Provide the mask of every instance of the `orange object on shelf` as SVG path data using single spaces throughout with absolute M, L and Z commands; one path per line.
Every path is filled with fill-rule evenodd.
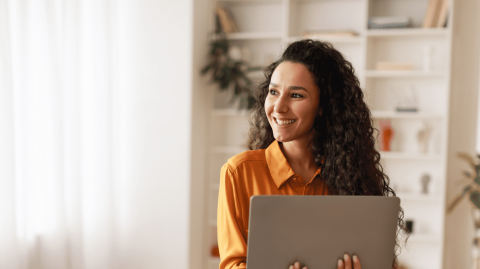
M 383 151 L 391 151 L 391 144 L 394 134 L 394 132 L 390 122 L 390 120 L 381 120 L 379 121 L 380 129 L 380 142 L 381 142 L 380 146 L 380 150 Z
M 220 257 L 218 245 L 216 245 L 212 247 L 211 250 L 211 256 L 216 257 Z

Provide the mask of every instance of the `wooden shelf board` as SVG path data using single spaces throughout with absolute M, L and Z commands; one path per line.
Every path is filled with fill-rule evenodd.
M 289 37 L 287 42 L 291 43 L 302 39 L 311 39 L 325 41 L 336 44 L 344 44 L 349 43 L 356 44 L 362 42 L 362 37 L 358 36 L 350 37 L 324 37 L 320 38 L 306 37 L 296 36 L 298 37 Z
M 373 110 L 371 113 L 373 118 L 377 118 L 377 119 L 381 118 L 390 119 L 396 118 L 401 119 L 441 119 L 445 117 L 445 115 L 441 113 L 435 112 L 407 112 L 385 111 L 378 111 Z
M 414 153 L 394 152 L 387 152 L 381 151 L 383 152 L 380 152 L 382 160 L 383 159 L 389 159 L 396 160 L 394 159 L 403 160 L 441 160 L 442 155 L 440 154 L 430 154 Z
M 237 32 L 239 33 L 234 33 L 226 34 L 226 38 L 229 40 L 253 40 L 272 39 L 281 39 L 282 37 L 282 33 L 280 32 Z
M 215 2 L 220 3 L 226 4 L 230 3 L 247 4 L 251 4 L 268 3 L 276 3 L 281 4 L 282 2 L 282 0 L 218 0 Z
M 405 28 L 403 29 L 371 29 L 367 31 L 367 36 L 372 37 L 384 37 L 403 36 L 401 37 L 408 36 L 447 36 L 449 30 L 445 28 Z
M 365 75 L 365 76 L 370 78 L 395 77 L 438 77 L 445 76 L 447 72 L 443 71 L 433 71 L 413 70 L 403 71 L 391 70 L 393 71 L 387 70 L 366 70 Z
M 405 193 L 399 192 L 395 194 L 400 198 L 402 202 L 440 202 L 440 196 L 436 194 L 425 194 L 409 193 Z
M 440 235 L 430 234 L 411 234 L 407 242 L 407 246 L 409 242 L 415 243 L 438 243 L 440 240 Z

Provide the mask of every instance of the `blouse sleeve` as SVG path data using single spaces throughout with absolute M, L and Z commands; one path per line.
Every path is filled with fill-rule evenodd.
M 217 229 L 218 243 L 221 261 L 219 268 L 222 269 L 246 269 L 246 263 L 247 245 L 243 235 L 245 230 L 243 226 L 241 205 L 238 200 L 238 195 L 234 179 L 234 175 L 228 163 L 221 168 L 221 178 L 220 183 L 217 216 Z

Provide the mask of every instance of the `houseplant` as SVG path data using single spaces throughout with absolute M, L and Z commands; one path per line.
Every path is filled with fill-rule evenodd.
M 205 75 L 210 72 L 211 74 L 211 80 L 218 85 L 220 91 L 231 90 L 233 91 L 232 99 L 229 101 L 232 103 L 239 98 L 240 99 L 238 108 L 245 108 L 250 109 L 253 105 L 254 101 L 252 85 L 252 82 L 246 74 L 249 71 L 258 70 L 255 68 L 250 68 L 248 63 L 242 60 L 241 53 L 237 47 L 231 50 L 229 42 L 222 34 L 220 37 L 213 40 L 210 44 L 209 61 L 205 67 L 201 70 L 201 74 Z
M 476 155 L 477 159 L 466 153 L 457 153 L 457 157 L 458 157 L 464 160 L 469 164 L 471 171 L 463 171 L 463 177 L 461 180 L 464 184 L 462 192 L 458 194 L 448 206 L 447 209 L 447 213 L 451 213 L 464 198 L 468 198 L 470 205 L 470 210 L 474 226 L 474 236 L 472 250 L 472 254 L 474 261 L 474 268 L 480 268 L 480 161 L 480 155 Z

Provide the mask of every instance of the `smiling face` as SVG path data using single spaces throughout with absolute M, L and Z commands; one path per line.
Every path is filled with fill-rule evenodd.
M 312 75 L 308 70 L 306 66 L 300 63 L 286 62 L 282 62 L 275 70 L 272 75 L 269 88 L 269 92 L 265 101 L 265 111 L 276 141 L 285 142 L 295 141 L 308 143 L 312 137 L 313 133 L 313 126 L 316 116 L 322 112 L 319 109 L 319 89 L 314 80 Z

